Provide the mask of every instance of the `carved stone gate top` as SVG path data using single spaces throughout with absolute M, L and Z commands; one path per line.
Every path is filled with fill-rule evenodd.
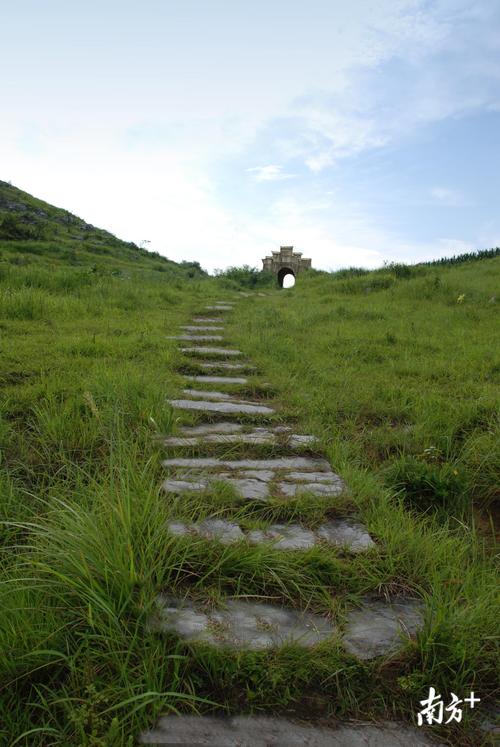
M 302 254 L 298 252 L 293 252 L 293 246 L 282 246 L 279 251 L 274 251 L 271 256 L 266 257 L 262 260 L 263 264 L 263 270 L 273 272 L 277 277 L 280 286 L 282 286 L 285 275 L 292 273 L 295 277 L 302 270 L 311 269 L 311 259 L 302 258 Z

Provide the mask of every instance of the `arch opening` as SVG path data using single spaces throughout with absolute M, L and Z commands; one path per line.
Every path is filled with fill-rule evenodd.
M 292 269 L 287 267 L 284 267 L 279 270 L 277 278 L 278 279 L 278 283 L 281 288 L 289 288 L 294 286 L 296 281 L 295 274 Z

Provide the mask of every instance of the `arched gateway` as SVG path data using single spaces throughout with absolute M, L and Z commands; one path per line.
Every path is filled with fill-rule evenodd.
M 279 286 L 283 288 L 283 282 L 285 277 L 290 274 L 296 277 L 301 270 L 311 269 L 311 259 L 302 258 L 302 253 L 294 252 L 292 246 L 281 246 L 280 251 L 272 252 L 272 256 L 265 257 L 262 261 L 263 263 L 263 271 L 269 271 L 276 275 Z

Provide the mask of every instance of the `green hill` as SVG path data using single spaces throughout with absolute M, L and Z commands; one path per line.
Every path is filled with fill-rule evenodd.
M 62 262 L 66 266 L 91 268 L 105 272 L 133 272 L 140 270 L 163 272 L 178 276 L 200 277 L 206 275 L 197 262 L 176 263 L 156 253 L 150 252 L 131 242 L 125 242 L 107 231 L 93 226 L 66 210 L 55 207 L 5 182 L 0 180 L 0 262 L 18 265 L 37 264 L 57 265 Z

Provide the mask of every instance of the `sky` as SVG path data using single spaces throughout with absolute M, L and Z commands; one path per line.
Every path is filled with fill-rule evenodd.
M 141 244 L 175 260 L 196 260 L 209 271 L 245 264 L 261 268 L 261 258 L 284 244 L 312 258 L 313 267 L 328 270 L 351 266 L 376 267 L 391 261 L 413 262 L 500 245 L 500 0 L 153 0 L 0 0 L 0 178 L 121 237 Z

